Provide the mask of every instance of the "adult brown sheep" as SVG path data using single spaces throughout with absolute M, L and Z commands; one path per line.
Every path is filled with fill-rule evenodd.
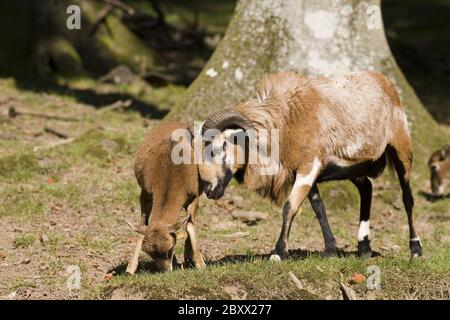
M 320 197 L 317 182 L 349 179 L 359 190 L 361 201 L 358 241 L 358 253 L 362 255 L 370 254 L 369 224 L 372 190 L 371 178 L 375 178 L 382 174 L 388 160 L 396 169 L 401 188 L 409 225 L 411 254 L 415 257 L 422 254 L 421 242 L 415 231 L 413 221 L 413 197 L 410 186 L 412 159 L 412 145 L 405 113 L 394 85 L 381 74 L 373 72 L 352 73 L 336 78 L 308 77 L 292 72 L 282 72 L 267 76 L 260 82 L 253 97 L 231 109 L 213 114 L 207 118 L 202 127 L 204 148 L 210 147 L 213 161 L 205 156 L 205 162 L 198 166 L 207 197 L 216 199 L 221 197 L 227 185 L 233 176 L 239 177 L 250 189 L 279 203 L 286 201 L 283 210 L 283 220 L 280 235 L 271 259 L 278 260 L 288 258 L 288 240 L 292 222 L 304 199 L 308 196 L 322 228 L 326 251 L 331 254 L 336 253 L 335 241 L 327 221 L 325 209 Z M 262 175 L 258 163 L 229 161 L 230 154 L 244 154 L 248 160 L 248 145 L 236 144 L 234 137 L 253 131 L 257 133 L 262 131 L 271 132 L 272 128 L 279 131 L 279 169 L 275 175 Z M 210 129 L 218 129 L 220 134 L 204 139 Z

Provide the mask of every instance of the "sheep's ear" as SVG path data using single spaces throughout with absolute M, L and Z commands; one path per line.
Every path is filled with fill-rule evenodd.
M 146 226 L 138 225 L 136 225 L 128 221 L 126 221 L 126 222 L 132 230 L 143 235 L 145 234 Z

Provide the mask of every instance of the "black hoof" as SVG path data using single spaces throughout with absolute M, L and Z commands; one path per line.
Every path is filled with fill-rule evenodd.
M 359 241 L 358 242 L 357 255 L 360 257 L 373 257 L 373 252 L 370 246 L 370 240 L 366 239 L 365 240 Z
M 327 258 L 337 257 L 336 256 L 338 255 L 337 252 L 336 248 L 326 248 L 323 253 L 323 256 Z
M 421 256 L 422 256 L 422 250 L 421 243 L 419 239 L 413 239 L 415 240 L 410 240 L 410 246 L 411 254 L 412 258 L 417 258 Z

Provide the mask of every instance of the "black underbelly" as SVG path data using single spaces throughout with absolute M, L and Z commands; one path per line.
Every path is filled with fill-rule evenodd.
M 317 182 L 329 181 L 334 180 L 344 180 L 367 176 L 370 177 L 375 178 L 382 174 L 386 165 L 386 158 L 384 154 L 380 158 L 375 161 L 367 161 L 361 162 L 351 166 L 346 167 L 340 166 L 334 163 L 329 163 L 320 174 L 317 179 Z

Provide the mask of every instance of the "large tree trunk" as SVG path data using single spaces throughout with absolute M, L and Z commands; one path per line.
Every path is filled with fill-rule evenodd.
M 42 0 L 38 1 L 28 0 L 17 1 L 9 0 L 2 0 L 0 4 L 0 73 L 5 69 L 9 73 L 25 75 L 29 76 L 36 72 L 39 76 L 46 76 L 53 73 L 69 76 L 79 76 L 85 71 L 90 74 L 99 75 L 120 64 L 126 64 L 136 71 L 143 65 L 152 66 L 157 59 L 157 53 L 127 28 L 120 18 L 121 11 L 115 7 L 99 1 L 85 0 Z M 66 21 L 70 15 L 66 11 L 69 5 L 78 5 L 81 10 L 81 30 L 69 30 L 66 25 Z M 101 20 L 100 17 L 102 12 L 107 13 Z
M 380 71 L 396 84 L 406 109 L 415 141 L 421 147 L 417 150 L 422 164 L 429 151 L 429 140 L 431 136 L 439 140 L 439 133 L 430 136 L 430 130 L 438 130 L 436 124 L 427 112 L 406 80 L 397 65 L 388 46 L 384 31 L 379 0 L 241 0 L 238 4 L 225 36 L 201 73 L 188 90 L 183 104 L 172 111 L 168 118 L 201 119 L 210 113 L 229 107 L 238 102 L 248 98 L 258 80 L 266 73 L 285 70 L 294 70 L 310 75 L 333 76 L 356 70 L 373 70 Z

